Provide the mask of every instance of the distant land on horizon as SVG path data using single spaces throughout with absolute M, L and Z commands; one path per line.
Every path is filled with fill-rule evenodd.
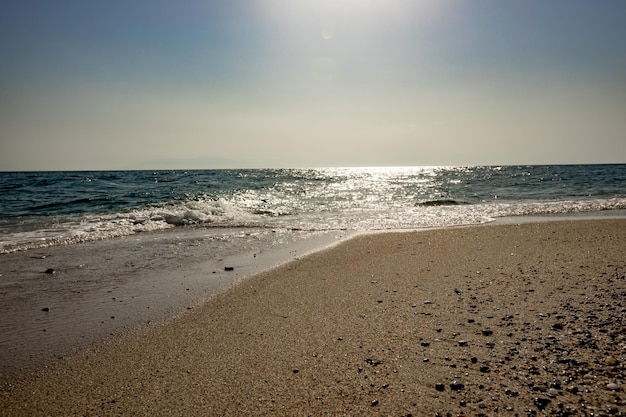
M 182 170 L 227 170 L 264 169 L 312 169 L 335 168 L 382 168 L 456 166 L 537 166 L 610 165 L 622 165 L 626 162 L 576 162 L 554 163 L 493 163 L 471 164 L 430 164 L 396 165 L 353 164 L 337 165 L 302 166 L 261 166 L 223 158 L 194 158 L 190 159 L 178 158 L 153 160 L 126 167 L 94 168 L 72 169 L 16 169 L 6 164 L 0 164 L 0 172 L 57 172 L 119 171 Z

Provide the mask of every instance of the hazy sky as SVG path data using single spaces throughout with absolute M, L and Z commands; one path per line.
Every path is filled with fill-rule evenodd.
M 127 0 L 0 0 L 0 170 L 262 167 L 515 164 L 626 162 L 626 0 L 227 0 L 219 1 Z

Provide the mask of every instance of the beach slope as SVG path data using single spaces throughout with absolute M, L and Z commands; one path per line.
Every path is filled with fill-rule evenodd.
M 208 416 L 277 415 L 393 415 L 404 416 L 529 414 L 580 415 L 620 415 L 626 412 L 623 389 L 626 354 L 626 219 L 482 226 L 413 232 L 364 235 L 248 279 L 236 287 L 169 321 L 107 342 L 50 365 L 30 379 L 3 385 L 0 400 L 0 416 L 204 415 Z

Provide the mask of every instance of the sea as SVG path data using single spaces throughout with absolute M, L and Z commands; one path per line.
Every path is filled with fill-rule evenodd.
M 584 213 L 606 213 L 626 210 L 626 164 L 598 165 L 468 166 L 275 169 L 24 172 L 0 172 L 0 254 L 59 245 L 77 244 L 169 229 L 198 228 L 219 232 L 223 239 L 247 229 L 292 232 L 403 230 L 489 223 L 501 218 L 515 216 L 572 215 Z

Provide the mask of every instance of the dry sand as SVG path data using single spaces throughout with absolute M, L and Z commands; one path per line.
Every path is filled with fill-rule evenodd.
M 365 235 L 254 277 L 182 315 L 130 335 L 118 337 L 50 365 L 27 380 L 4 385 L 0 394 L 0 416 L 135 415 L 209 416 L 274 415 L 389 415 L 394 416 L 477 415 L 621 415 L 626 413 L 624 382 L 626 349 L 626 220 L 604 220 L 473 227 L 418 232 Z

